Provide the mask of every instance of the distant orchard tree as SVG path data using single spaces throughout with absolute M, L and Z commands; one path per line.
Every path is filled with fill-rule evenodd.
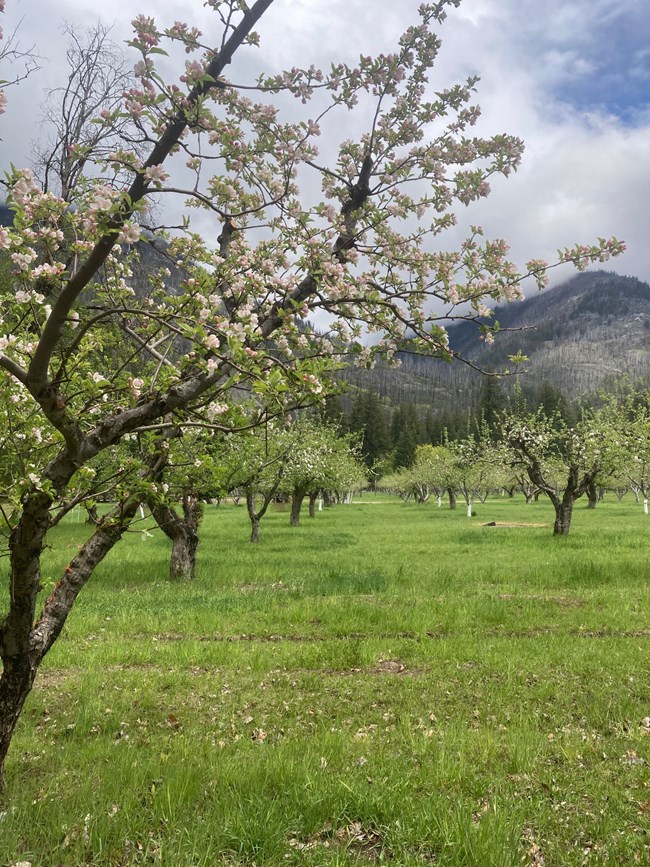
M 548 418 L 541 409 L 525 418 L 506 418 L 504 425 L 505 443 L 510 451 L 510 461 L 513 468 L 525 470 L 532 484 L 550 499 L 555 511 L 553 535 L 569 535 L 574 505 L 599 479 L 607 475 L 615 465 L 617 456 L 612 444 L 607 426 L 594 414 L 585 414 L 576 426 L 570 428 L 560 416 Z

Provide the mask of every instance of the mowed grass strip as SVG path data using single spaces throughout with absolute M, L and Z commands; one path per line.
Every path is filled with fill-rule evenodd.
M 263 523 L 260 545 L 249 545 L 246 510 L 228 505 L 207 508 L 196 582 L 182 585 L 167 582 L 168 543 L 144 521 L 108 558 L 85 589 L 61 638 L 44 665 L 15 739 L 7 771 L 8 798 L 0 810 L 0 863 L 43 865 L 364 865 L 561 865 L 650 863 L 650 673 L 649 519 L 632 499 L 606 501 L 590 512 L 579 502 L 569 538 L 553 539 L 550 506 L 496 497 L 476 507 L 477 516 L 370 495 L 327 511 L 291 530 L 286 512 L 272 512 Z M 53 533 L 42 578 L 53 583 L 88 531 L 71 518 Z

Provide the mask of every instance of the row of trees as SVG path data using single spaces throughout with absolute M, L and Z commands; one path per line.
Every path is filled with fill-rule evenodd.
M 565 535 L 569 533 L 575 501 L 587 493 L 590 507 L 595 508 L 599 489 L 612 489 L 619 495 L 630 489 L 641 499 L 647 514 L 650 488 L 650 394 L 630 394 L 623 400 L 608 399 L 599 409 L 584 411 L 576 425 L 569 425 L 560 414 L 547 415 L 542 407 L 534 412 L 502 415 L 497 427 L 484 427 L 480 433 L 436 447 L 428 445 L 418 447 L 414 464 L 381 479 L 380 486 L 425 503 L 433 493 L 440 499 L 447 492 L 454 508 L 456 492 L 461 494 L 471 516 L 473 503 L 484 500 L 490 492 L 522 490 L 528 502 L 541 493 L 549 498 L 555 510 L 554 534 Z
M 375 479 L 389 471 L 411 466 L 415 460 L 417 447 L 425 444 L 443 445 L 449 441 L 467 438 L 468 434 L 480 435 L 482 430 L 498 431 L 503 413 L 514 409 L 515 401 L 519 410 L 540 408 L 549 417 L 557 415 L 568 425 L 574 424 L 580 416 L 580 408 L 572 406 L 563 394 L 546 381 L 533 390 L 518 387 L 513 395 L 507 393 L 498 377 L 484 377 L 477 406 L 461 406 L 435 414 L 431 409 L 406 402 L 393 407 L 386 404 L 375 390 L 359 390 L 351 396 L 349 412 L 345 415 L 339 401 L 338 413 L 332 413 L 345 428 L 359 434 L 364 462 Z

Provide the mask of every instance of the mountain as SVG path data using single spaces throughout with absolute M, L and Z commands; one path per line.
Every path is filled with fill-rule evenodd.
M 583 398 L 625 376 L 634 381 L 646 381 L 650 376 L 650 285 L 637 279 L 603 271 L 591 271 L 578 274 L 567 282 L 525 300 L 497 307 L 494 316 L 502 328 L 491 347 L 480 341 L 476 325 L 467 321 L 449 326 L 449 339 L 452 349 L 482 370 L 491 371 L 514 368 L 508 357 L 520 352 L 529 359 L 520 368 L 519 380 L 524 388 L 534 392 L 544 383 L 549 383 L 572 400 Z M 344 377 L 357 387 L 372 389 L 394 404 L 410 402 L 439 410 L 452 409 L 459 404 L 467 408 L 476 404 L 485 377 L 460 362 L 450 364 L 437 359 L 402 355 L 402 367 L 390 369 L 381 364 L 373 371 L 350 370 Z M 509 391 L 515 377 L 504 377 L 501 381 L 505 391 Z

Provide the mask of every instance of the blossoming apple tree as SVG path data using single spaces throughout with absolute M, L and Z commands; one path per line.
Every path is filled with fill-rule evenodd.
M 312 66 L 245 79 L 258 38 L 255 28 L 269 12 L 274 0 L 209 0 L 215 23 L 206 37 L 194 25 L 177 22 L 166 28 L 143 14 L 134 19 L 135 84 L 97 120 L 109 131 L 121 128 L 126 117 L 137 132 L 138 148 L 126 141 L 103 158 L 76 144 L 85 169 L 76 179 L 75 207 L 50 190 L 44 192 L 29 171 L 14 169 L 7 181 L 7 196 L 14 213 L 13 226 L 0 229 L 0 251 L 11 264 L 11 278 L 2 282 L 0 428 L 10 419 L 25 438 L 13 440 L 14 466 L 21 470 L 0 496 L 10 573 L 0 634 L 0 769 L 41 661 L 58 638 L 77 597 L 98 564 L 126 530 L 152 474 L 146 466 L 124 470 L 117 505 L 103 517 L 46 599 L 39 601 L 41 557 L 55 504 L 71 490 L 92 492 L 99 461 L 128 435 L 186 424 L 215 423 L 237 389 L 279 409 L 300 390 L 315 397 L 323 393 L 323 368 L 338 351 L 352 352 L 365 364 L 377 353 L 390 356 L 407 341 L 411 350 L 452 357 L 440 317 L 451 314 L 472 319 L 494 302 L 518 296 L 522 277 L 532 273 L 543 286 L 548 265 L 536 259 L 517 269 L 503 240 L 486 240 L 477 226 L 458 250 L 442 252 L 436 239 L 455 222 L 454 210 L 487 195 L 492 177 L 509 175 L 520 163 L 523 143 L 506 133 L 486 138 L 471 134 L 480 112 L 472 102 L 476 78 L 444 89 L 428 82 L 440 43 L 433 29 L 460 0 L 422 3 L 417 21 L 398 39 L 394 53 L 360 57 L 356 66 L 338 61 L 322 72 Z M 162 207 L 174 227 L 164 254 L 186 274 L 179 289 L 171 291 L 165 265 L 150 273 L 148 291 L 135 293 L 130 279 L 151 200 L 179 201 Z M 621 251 L 621 242 L 600 240 L 595 246 L 568 248 L 558 258 L 582 266 Z M 335 140 L 349 111 L 368 119 L 368 127 L 353 140 Z M 194 208 L 215 225 L 207 241 L 189 223 Z M 188 57 L 174 79 L 165 77 L 155 63 L 163 55 L 169 70 L 181 52 Z M 282 117 L 283 93 L 296 96 L 298 120 Z M 328 135 L 327 158 L 318 156 L 320 134 Z M 322 325 L 318 335 L 299 322 L 309 317 Z M 321 195 L 310 195 L 310 175 L 321 180 Z
M 541 410 L 524 417 L 511 416 L 504 419 L 504 442 L 510 453 L 509 463 L 515 468 L 524 469 L 533 485 L 549 498 L 555 510 L 554 535 L 569 535 L 575 502 L 617 467 L 621 452 L 614 442 L 609 421 L 596 412 L 584 413 L 578 425 L 570 426 L 559 416 L 550 418 Z

